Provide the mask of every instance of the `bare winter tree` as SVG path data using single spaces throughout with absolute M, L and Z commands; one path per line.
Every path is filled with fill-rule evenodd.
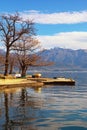
M 8 74 L 9 62 L 9 56 L 12 45 L 14 45 L 14 43 L 18 40 L 24 35 L 25 35 L 25 34 L 29 36 L 33 35 L 35 31 L 34 27 L 34 23 L 30 20 L 31 21 L 27 20 L 23 21 L 21 17 L 20 17 L 18 13 L 13 14 L 15 15 L 7 14 L 9 15 L 1 15 L 0 18 L 0 38 L 2 41 L 2 42 L 5 46 L 6 53 L 5 60 L 5 70 L 4 75 L 7 75 Z
M 16 43 L 13 47 L 16 52 L 16 53 L 19 63 L 18 65 L 21 70 L 22 76 L 25 76 L 26 74 L 26 72 L 29 66 L 34 65 L 38 60 L 40 57 L 41 56 L 37 56 L 35 53 L 40 49 L 39 41 L 37 39 L 30 37 L 22 36 L 20 40 L 18 42 L 20 43 Z
M 26 72 L 30 66 L 43 66 L 52 65 L 52 62 L 47 62 L 43 59 L 41 58 L 40 53 L 37 52 L 40 51 L 41 51 L 40 42 L 34 37 L 30 37 L 22 36 L 20 40 L 18 42 L 20 43 L 16 43 L 13 47 L 15 51 L 16 49 L 16 53 L 19 63 L 18 65 L 21 70 L 21 73 L 22 77 L 26 76 Z

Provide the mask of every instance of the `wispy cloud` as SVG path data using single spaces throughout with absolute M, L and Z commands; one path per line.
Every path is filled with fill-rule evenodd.
M 34 21 L 34 22 L 42 24 L 74 24 L 78 23 L 87 22 L 87 11 L 75 12 L 77 11 L 73 12 L 62 12 L 48 13 L 42 13 L 38 11 L 34 10 L 29 10 L 31 11 L 26 11 L 22 13 L 20 13 L 23 18 L 26 19 L 33 19 Z
M 55 47 L 69 48 L 72 49 L 87 49 L 87 32 L 63 32 L 56 34 L 52 36 L 47 35 L 45 36 L 40 36 L 42 35 L 38 36 L 38 38 L 40 41 L 43 48 L 49 49 Z

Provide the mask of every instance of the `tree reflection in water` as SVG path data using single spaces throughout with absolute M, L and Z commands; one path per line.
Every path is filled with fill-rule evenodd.
M 9 112 L 8 99 L 8 94 L 4 93 L 4 100 L 5 112 L 5 121 L 6 119 L 5 126 L 5 130 L 8 130 L 9 118 Z
M 59 130 L 57 129 L 64 130 L 72 130 L 74 129 L 83 130 L 87 129 L 87 106 L 85 105 L 87 101 L 86 99 L 87 95 L 86 91 L 83 91 L 82 87 L 81 85 L 81 89 L 79 92 L 79 87 L 73 89 L 67 86 L 61 87 L 63 86 L 53 86 L 47 88 L 47 86 L 44 88 L 42 88 L 42 93 L 38 93 L 41 88 L 35 88 L 35 92 L 31 87 L 21 88 L 14 88 L 2 90 L 2 92 L 0 92 L 0 130 L 38 130 L 36 129 L 41 130 L 45 129 L 50 130 Z M 87 90 L 87 88 L 85 89 L 86 90 Z M 77 92 L 76 90 L 77 88 Z
M 3 122 L 4 129 L 7 130 L 15 130 L 19 129 L 18 130 L 22 129 L 23 130 L 25 129 L 28 130 L 26 129 L 30 130 L 28 129 L 32 130 L 36 130 L 36 126 L 35 128 L 34 123 L 38 115 L 38 111 L 36 110 L 39 108 L 35 108 L 35 104 L 37 104 L 32 100 L 30 99 L 33 97 L 29 96 L 29 95 L 26 89 L 25 88 L 21 88 L 20 93 L 15 93 L 15 91 L 10 92 L 12 91 L 9 88 L 9 91 L 5 91 L 4 94 L 4 104 L 5 116 L 4 114 L 5 118 L 5 122 Z

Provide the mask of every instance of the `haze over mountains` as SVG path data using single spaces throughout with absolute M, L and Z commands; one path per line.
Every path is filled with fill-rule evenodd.
M 87 50 L 76 50 L 68 49 L 58 48 L 54 48 L 49 50 L 44 50 L 42 54 L 43 58 L 47 61 L 53 61 L 54 63 L 54 67 L 69 69 L 87 69 Z

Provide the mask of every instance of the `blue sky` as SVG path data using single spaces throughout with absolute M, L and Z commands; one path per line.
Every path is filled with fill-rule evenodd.
M 56 47 L 68 48 L 75 49 L 87 49 L 87 0 L 23 0 L 25 1 L 17 0 L 13 0 L 15 1 L 9 0 L 4 0 L 0 2 L 0 13 L 14 13 L 17 11 L 19 12 L 21 16 L 25 19 L 33 19 L 35 23 L 35 27 L 38 31 L 37 32 L 37 37 L 41 43 L 42 47 L 48 49 Z

